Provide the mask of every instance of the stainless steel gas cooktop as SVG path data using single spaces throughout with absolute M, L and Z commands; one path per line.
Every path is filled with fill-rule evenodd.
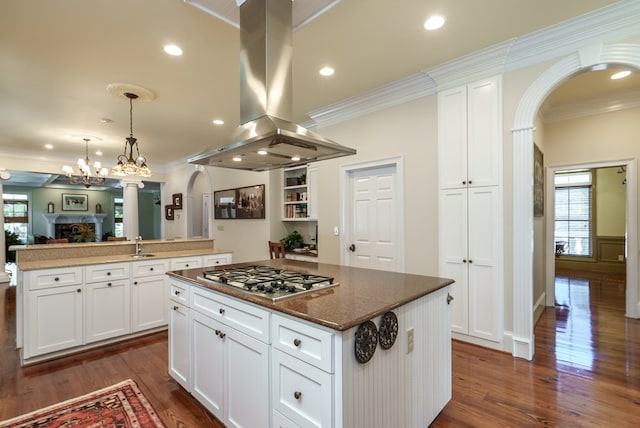
M 339 285 L 333 278 L 296 271 L 274 268 L 269 266 L 253 265 L 248 265 L 226 269 L 222 268 L 217 270 L 205 270 L 197 278 L 203 281 L 233 287 L 246 293 L 277 301 L 333 287 Z

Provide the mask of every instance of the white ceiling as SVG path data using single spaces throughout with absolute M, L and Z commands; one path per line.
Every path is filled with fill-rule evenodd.
M 116 82 L 146 87 L 156 95 L 154 101 L 133 103 L 134 133 L 151 168 L 188 158 L 206 149 L 229 144 L 227 138 L 239 123 L 239 29 L 181 0 L 3 0 L 0 9 L 0 152 L 19 153 L 44 159 L 75 159 L 84 152 L 83 137 L 91 137 L 90 150 L 103 150 L 102 164 L 111 167 L 129 135 L 129 102 L 106 91 L 107 85 Z M 541 29 L 612 4 L 615 0 L 401 0 L 342 0 L 294 34 L 293 121 L 306 122 L 308 113 L 482 49 Z M 434 12 L 445 14 L 448 23 L 440 30 L 429 33 L 422 28 L 424 20 Z M 168 43 L 180 44 L 185 54 L 179 58 L 166 55 L 161 48 Z M 322 78 L 317 71 L 326 64 L 337 69 L 332 78 Z M 221 128 L 210 123 L 216 117 L 226 121 Z M 46 142 L 54 146 L 53 152 L 43 149 Z M 0 167 L 12 169 L 0 159 Z M 110 123 L 100 123 L 102 118 L 111 119 Z M 584 94 L 584 87 L 574 92 Z

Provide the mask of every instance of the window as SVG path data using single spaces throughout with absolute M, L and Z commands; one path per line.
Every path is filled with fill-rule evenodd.
M 573 256 L 592 257 L 592 229 L 593 225 L 592 218 L 592 187 L 593 175 L 591 170 L 559 172 L 555 174 L 555 217 L 554 236 L 557 254 Z
M 23 243 L 27 243 L 29 216 L 28 212 L 29 207 L 28 196 L 27 194 L 3 194 L 3 199 L 4 229 L 12 232 L 18 235 L 20 239 Z
M 124 237 L 123 220 L 123 198 L 114 198 L 114 237 Z

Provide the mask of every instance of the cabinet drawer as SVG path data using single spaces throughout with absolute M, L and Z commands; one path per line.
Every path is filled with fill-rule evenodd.
M 86 279 L 86 283 L 92 282 L 113 280 L 120 279 L 129 278 L 130 267 L 130 263 L 113 263 L 111 264 L 97 265 L 85 267 Z
M 325 372 L 277 350 L 272 351 L 272 386 L 273 408 L 299 426 L 332 427 L 333 411 L 332 401 L 333 383 L 333 376 Z
M 202 267 L 202 257 L 197 256 L 195 257 L 185 257 L 181 258 L 171 259 L 170 266 L 170 270 L 177 270 L 184 269 L 197 268 Z
M 215 254 L 217 255 L 203 256 L 203 267 L 212 266 L 216 266 L 230 264 L 232 261 L 232 254 Z
M 318 328 L 274 314 L 273 317 L 272 328 L 273 346 L 288 354 L 328 372 L 333 372 L 333 348 L 334 334 Z
M 269 343 L 269 312 L 252 305 L 224 296 L 208 289 L 195 286 L 190 287 L 190 297 L 189 306 L 193 309 L 207 316 L 244 333 L 265 343 Z
M 27 276 L 28 286 L 31 290 L 70 285 L 77 285 L 83 282 L 82 267 L 70 267 L 68 268 L 50 269 L 38 271 L 30 271 Z
M 139 277 L 163 274 L 168 270 L 168 260 L 155 260 L 153 261 L 133 262 L 131 268 L 133 277 Z
M 189 285 L 181 282 L 176 281 L 171 279 L 169 283 L 169 290 L 170 294 L 169 297 L 171 300 L 188 306 L 188 295 Z
M 272 414 L 272 428 L 299 428 L 299 426 L 287 418 L 277 411 L 273 409 Z

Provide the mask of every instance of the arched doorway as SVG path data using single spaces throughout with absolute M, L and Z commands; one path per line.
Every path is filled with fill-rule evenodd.
M 533 249 L 532 241 L 533 231 L 533 161 L 534 121 L 538 110 L 543 101 L 558 84 L 576 73 L 598 64 L 620 64 L 640 68 L 640 45 L 599 45 L 577 52 L 552 66 L 531 84 L 523 96 L 517 108 L 512 132 L 513 148 L 513 312 L 513 356 L 532 360 L 535 348 L 533 330 Z M 627 195 L 628 241 L 628 254 L 634 255 L 628 259 L 627 273 L 627 316 L 638 318 L 638 302 L 637 267 L 638 263 L 637 222 L 637 191 Z M 635 171 L 628 171 L 628 180 L 636 182 Z
M 187 238 L 211 238 L 211 232 L 212 222 L 211 207 L 212 191 L 211 180 L 207 170 L 199 165 L 190 177 L 187 186 L 187 191 L 185 207 L 185 213 L 187 225 Z

